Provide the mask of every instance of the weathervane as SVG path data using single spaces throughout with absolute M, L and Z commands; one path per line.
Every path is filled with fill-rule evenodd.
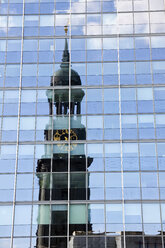
M 65 34 L 67 37 L 68 31 L 68 27 L 70 23 L 69 17 L 67 23 L 64 27 Z
M 68 31 L 68 25 L 65 25 L 64 27 L 65 35 L 67 35 Z

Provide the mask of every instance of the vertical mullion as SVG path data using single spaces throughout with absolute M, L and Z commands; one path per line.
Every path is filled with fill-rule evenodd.
M 135 88 L 136 92 L 136 115 L 137 131 L 137 137 L 139 141 L 139 122 L 138 107 L 138 103 L 137 98 L 138 100 L 137 93 L 137 83 L 136 66 L 136 52 L 135 37 L 136 39 L 135 32 L 135 19 L 134 21 L 135 17 L 134 5 L 132 2 L 133 18 L 133 35 L 134 51 L 134 60 L 135 66 L 134 64 L 135 72 L 135 80 L 136 90 Z M 142 239 L 143 243 L 142 247 L 145 248 L 144 231 L 143 214 L 142 215 L 143 211 L 142 196 L 142 186 L 141 175 L 141 171 L 140 154 L 140 145 L 138 141 L 138 159 L 139 169 L 140 191 L 140 197 L 141 203 L 140 201 L 141 209 L 141 213 L 142 229 Z
M 154 88 L 154 82 L 153 73 L 152 58 L 152 54 L 151 37 L 151 20 L 150 15 L 151 11 L 150 6 L 150 1 L 148 0 L 149 16 L 149 36 L 150 52 L 150 65 L 151 71 L 152 83 L 152 87 L 153 103 L 153 112 L 154 120 L 155 136 L 155 142 L 154 140 L 156 153 L 157 168 L 157 172 L 156 170 L 157 176 L 157 180 L 159 196 L 159 201 L 160 217 L 161 231 L 162 247 L 164 247 L 163 229 L 162 216 L 161 198 L 160 185 L 159 174 L 159 170 L 158 153 L 158 149 L 157 145 L 158 143 L 157 139 L 156 124 L 156 120 L 155 105 Z
M 51 247 L 51 238 L 52 214 L 52 200 L 53 182 L 53 163 L 53 156 L 54 146 L 58 145 L 56 144 L 54 145 L 53 141 L 54 141 L 53 137 L 54 123 L 54 102 L 55 88 L 54 83 L 55 65 L 55 39 L 53 39 L 53 75 L 51 80 L 53 80 L 53 84 L 49 86 L 53 88 L 51 89 L 52 93 L 52 101 L 51 110 L 52 116 L 50 116 L 50 110 L 49 113 L 49 121 L 51 124 L 51 133 L 50 138 L 51 138 L 50 142 L 51 150 L 51 155 L 50 160 L 51 158 L 50 165 L 50 176 L 49 174 L 50 182 L 50 186 L 49 203 L 50 211 L 49 232 L 49 247 Z M 54 16 L 54 36 L 55 36 L 56 18 L 56 13 Z M 54 4 L 55 14 L 56 12 L 56 0 L 54 0 Z M 50 106 L 49 107 L 50 109 Z
M 70 155 L 71 149 L 70 138 L 71 122 L 71 111 L 70 113 L 71 107 L 71 11 L 72 5 L 71 0 L 70 0 L 70 4 L 69 21 L 69 26 L 68 24 L 69 30 L 69 93 L 68 91 L 69 97 L 69 112 L 68 129 L 69 133 L 68 142 L 68 208 L 67 229 L 67 247 L 69 248 L 69 235 L 70 229 L 69 231 L 70 215 Z
M 87 139 L 88 131 L 87 124 L 88 126 L 87 117 L 87 80 L 88 82 L 87 77 L 88 77 L 87 72 L 87 38 L 85 38 L 85 73 L 86 71 L 85 80 L 85 87 L 86 85 L 85 92 L 85 121 L 86 135 L 86 139 L 85 143 L 86 147 L 85 146 L 86 150 L 86 199 L 88 202 L 88 186 L 89 182 L 88 161 L 88 150 Z M 88 248 L 88 216 L 88 210 L 89 204 L 86 203 L 86 248 Z M 85 36 L 87 33 L 87 0 L 85 0 Z
M 124 186 L 123 169 L 123 153 L 122 136 L 122 124 L 121 107 L 121 90 L 120 73 L 120 61 L 119 48 L 120 50 L 119 44 L 120 30 L 119 23 L 118 18 L 119 20 L 118 13 L 119 15 L 118 8 L 119 3 L 120 5 L 120 0 L 117 0 L 117 24 L 116 22 L 117 28 L 117 40 L 118 58 L 118 79 L 119 99 L 119 110 L 120 134 L 120 144 L 121 162 L 121 175 L 122 193 L 122 209 L 123 227 L 123 232 L 124 248 L 126 248 L 125 230 L 125 219 L 124 202 Z M 122 241 L 122 236 L 121 238 L 121 243 Z
M 34 191 L 35 179 L 36 173 L 35 169 L 36 169 L 35 165 L 36 153 L 36 144 L 34 146 L 34 150 L 33 167 L 33 176 L 32 193 L 32 203 L 31 220 L 31 224 L 30 237 L 31 235 L 30 240 L 30 248 L 32 244 L 32 238 L 33 222 L 33 211 L 34 203 L 33 205 L 34 200 L 34 196 L 35 192 Z M 36 136 L 37 128 L 37 107 L 38 95 L 38 91 L 36 88 L 35 92 L 36 90 L 36 98 L 35 115 L 35 133 L 34 140 L 36 143 L 36 140 L 37 134 Z M 36 86 L 38 89 L 38 82 L 39 68 L 38 63 L 39 65 L 39 39 L 38 37 L 37 54 L 37 77 Z M 39 1 L 39 14 L 40 12 L 40 0 Z M 40 31 L 39 25 L 38 28 L 38 35 Z M 40 22 L 40 14 L 39 16 L 39 24 Z
M 102 97 L 101 101 L 102 99 L 102 124 L 103 132 L 102 130 L 103 143 L 102 141 L 103 145 L 103 161 L 104 165 L 103 163 L 104 172 L 103 170 L 104 176 L 104 231 L 105 229 L 104 234 L 104 243 L 105 241 L 104 247 L 106 248 L 107 246 L 106 229 L 106 185 L 105 181 L 106 183 L 105 166 L 105 152 L 104 135 L 104 79 L 103 72 L 104 74 L 103 63 L 104 63 L 103 58 L 103 0 L 101 0 L 101 7 L 100 5 L 101 9 L 101 58 L 102 62 L 101 60 L 102 68 Z
M 23 6 L 22 23 L 22 28 L 21 45 L 21 53 L 20 70 L 20 74 L 19 91 L 19 96 L 18 111 L 18 115 L 17 132 L 17 136 L 16 153 L 16 160 L 15 171 L 14 188 L 13 205 L 13 214 L 12 225 L 11 242 L 11 246 L 9 247 L 13 248 L 13 242 L 14 230 L 15 214 L 16 196 L 16 192 L 17 174 L 18 161 L 19 143 L 19 138 L 20 120 L 21 102 L 21 97 L 22 83 L 22 79 L 23 55 L 23 50 L 24 26 L 24 22 L 25 4 L 25 0 L 23 0 Z

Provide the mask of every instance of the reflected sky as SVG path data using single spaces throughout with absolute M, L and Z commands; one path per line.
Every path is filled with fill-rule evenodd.
M 10 247 L 12 236 L 13 244 L 11 248 L 32 247 L 41 248 L 58 246 L 58 248 L 87 247 L 139 248 L 155 246 L 161 248 L 165 220 L 164 211 L 165 187 L 164 178 L 165 100 L 164 73 L 165 67 L 164 0 L 103 1 L 85 0 L 64 1 L 30 0 L 25 1 L 13 0 L 8 3 L 4 0 L 0 5 L 0 88 L 0 145 L 0 248 Z M 68 35 L 64 36 L 64 27 L 68 23 Z

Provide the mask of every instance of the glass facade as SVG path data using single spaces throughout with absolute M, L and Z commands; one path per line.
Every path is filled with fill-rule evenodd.
M 165 0 L 1 0 L 0 5 L 0 248 L 153 248 L 164 248 L 165 232 L 165 42 Z

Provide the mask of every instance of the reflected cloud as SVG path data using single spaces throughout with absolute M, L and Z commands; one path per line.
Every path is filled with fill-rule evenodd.
M 0 245 L 1 243 L 1 248 L 11 247 L 10 246 L 10 244 L 11 240 L 9 239 L 3 240 L 2 238 Z M 17 248 L 16 246 L 15 248 Z

